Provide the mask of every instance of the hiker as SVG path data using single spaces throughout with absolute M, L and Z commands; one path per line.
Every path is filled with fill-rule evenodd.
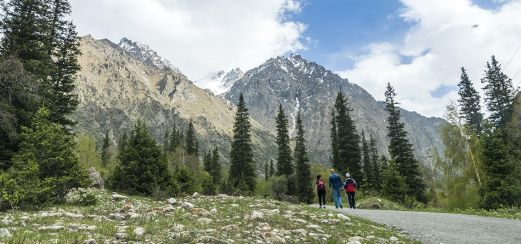
M 344 185 L 344 188 L 347 194 L 348 201 L 350 209 L 355 209 L 355 195 L 357 186 L 356 182 L 351 176 L 349 173 L 346 173 L 346 178 L 343 185 Z
M 334 203 L 336 208 L 343 208 L 342 205 L 342 193 L 341 195 L 342 188 L 342 184 L 341 177 L 336 173 L 334 169 L 331 169 L 331 174 L 329 178 L 329 187 L 332 188 L 332 194 Z
M 325 208 L 326 203 L 325 199 L 326 195 L 326 188 L 324 180 L 323 180 L 321 175 L 318 175 L 317 178 L 316 182 L 316 186 L 319 202 L 319 208 Z

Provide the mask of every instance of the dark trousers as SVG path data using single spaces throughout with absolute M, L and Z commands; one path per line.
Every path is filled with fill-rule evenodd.
M 347 194 L 348 198 L 348 202 L 351 209 L 352 207 L 354 210 L 355 206 L 355 192 L 348 192 Z
M 320 206 L 326 205 L 326 199 L 325 201 L 326 195 L 326 190 L 324 189 L 319 189 L 317 190 L 319 202 Z

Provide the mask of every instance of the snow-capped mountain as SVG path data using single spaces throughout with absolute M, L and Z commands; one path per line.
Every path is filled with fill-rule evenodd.
M 156 51 L 152 50 L 149 46 L 138 42 L 133 41 L 127 38 L 122 38 L 119 43 L 118 46 L 122 49 L 129 53 L 132 57 L 137 59 L 151 66 L 161 69 L 171 69 L 179 73 L 179 69 L 173 65 L 170 61 L 158 55 Z
M 244 76 L 244 72 L 239 68 L 235 68 L 228 72 L 222 71 L 212 72 L 208 74 L 194 83 L 201 88 L 210 90 L 216 95 L 220 95 L 228 92 L 235 82 L 240 79 Z

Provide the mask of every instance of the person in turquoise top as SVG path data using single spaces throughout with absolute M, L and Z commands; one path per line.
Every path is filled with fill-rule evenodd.
M 336 172 L 335 169 L 331 169 L 331 174 L 329 178 L 329 186 L 332 190 L 332 194 L 334 203 L 336 208 L 343 208 L 342 205 L 342 195 L 341 193 L 343 185 L 341 178 Z

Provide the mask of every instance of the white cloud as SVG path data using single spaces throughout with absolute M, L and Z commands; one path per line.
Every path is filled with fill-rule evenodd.
M 400 15 L 405 21 L 410 21 L 414 24 L 401 43 L 396 44 L 388 43 L 375 43 L 368 45 L 366 54 L 355 56 L 355 63 L 352 68 L 338 72 L 343 76 L 367 89 L 379 99 L 383 99 L 386 82 L 391 82 L 397 91 L 399 100 L 405 109 L 417 111 L 425 115 L 434 116 L 442 116 L 449 101 L 457 99 L 457 93 L 453 91 L 440 98 L 432 98 L 429 94 L 441 85 L 455 86 L 459 81 L 460 67 L 465 66 L 476 87 L 482 87 L 480 82 L 486 62 L 490 60 L 490 56 L 494 54 L 504 66 L 512 56 L 515 50 L 521 43 L 521 1 L 505 1 L 500 8 L 493 10 L 484 9 L 474 4 L 469 0 L 439 0 L 435 1 L 413 0 L 402 0 L 404 7 Z M 512 77 L 521 67 L 521 50 L 505 68 L 505 72 Z M 410 62 L 402 62 L 404 56 L 413 57 Z M 521 74 L 514 79 L 514 84 L 521 82 Z
M 237 67 L 248 69 L 253 67 L 274 56 L 296 51 L 305 48 L 300 38 L 305 29 L 305 24 L 288 20 L 287 14 L 300 12 L 301 6 L 298 0 L 224 0 L 220 1 L 210 0 L 202 0 L 196 1 L 184 0 L 71 0 L 73 11 L 73 18 L 80 34 L 91 34 L 97 38 L 107 38 L 114 42 L 118 42 L 123 36 L 148 45 L 169 60 L 191 79 L 197 79 L 209 72 L 222 69 L 227 70 Z

